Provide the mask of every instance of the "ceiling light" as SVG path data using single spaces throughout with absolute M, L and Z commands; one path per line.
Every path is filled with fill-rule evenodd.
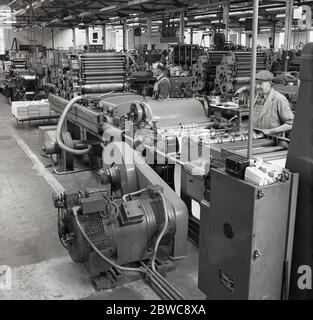
M 51 20 L 51 23 L 56 23 L 61 22 L 61 19 L 60 18 L 56 18 L 56 19 Z
M 70 15 L 65 17 L 64 16 L 63 21 L 75 20 L 76 18 L 76 16 L 72 15 Z
M 248 11 L 235 12 L 231 12 L 230 11 L 229 16 L 244 15 L 248 14 L 252 14 L 253 12 L 252 10 L 248 10 Z
M 268 12 L 275 11 L 285 11 L 286 9 L 286 7 L 283 7 L 279 8 L 270 8 L 264 10 L 266 11 L 270 11 Z
M 21 9 L 12 13 L 14 14 L 12 15 L 18 15 L 16 16 L 22 15 L 26 13 L 26 10 L 25 9 Z
M 215 14 L 206 14 L 208 15 L 203 15 L 195 16 L 194 19 L 196 20 L 209 18 L 214 17 L 215 18 L 218 16 Z
M 101 12 L 110 11 L 116 9 L 117 6 L 116 5 L 112 5 L 112 6 L 105 7 L 100 9 L 99 11 Z
M 198 25 L 204 24 L 200 21 L 190 21 L 190 23 L 189 21 L 187 25 L 189 26 Z
M 84 12 L 78 15 L 80 17 L 84 17 L 93 15 L 93 12 L 91 11 L 86 11 L 88 12 Z

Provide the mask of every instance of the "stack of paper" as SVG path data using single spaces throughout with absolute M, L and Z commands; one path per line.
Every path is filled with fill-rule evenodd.
M 12 102 L 11 111 L 11 112 L 16 118 L 21 119 L 27 118 L 29 117 L 28 112 L 28 105 L 26 101 L 14 101 L 16 102 Z
M 269 177 L 266 173 L 263 172 L 259 169 L 255 167 L 248 167 L 245 172 L 245 181 L 252 183 L 258 186 L 262 186 L 271 184 L 275 182 L 273 178 Z
M 31 118 L 48 117 L 56 115 L 54 111 L 50 109 L 49 101 L 46 99 L 42 99 L 44 100 L 32 101 L 16 101 L 12 102 L 11 111 L 12 115 L 16 117 L 17 119 L 22 120 Z
M 30 118 L 39 117 L 40 113 L 39 111 L 39 107 L 38 104 L 32 102 L 32 103 L 29 104 L 28 108 L 29 116 Z
M 245 180 L 249 182 L 257 185 L 260 186 L 268 185 L 280 180 L 281 177 L 283 173 L 283 168 L 277 165 L 265 162 L 264 162 L 262 158 L 257 158 L 254 163 L 254 166 L 249 167 L 246 169 L 245 176 Z

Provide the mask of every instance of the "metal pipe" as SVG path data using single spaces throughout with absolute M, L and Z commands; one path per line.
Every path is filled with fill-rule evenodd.
M 147 19 L 147 48 L 148 50 L 152 50 L 152 43 L 151 32 L 152 20 L 151 16 L 148 16 Z
M 54 28 L 53 25 L 51 30 L 52 32 L 52 49 L 54 50 L 55 49 L 54 34 Z
M 152 273 L 153 272 L 149 272 L 149 269 L 144 267 L 141 269 L 144 270 L 146 273 L 146 278 L 152 282 L 158 289 L 161 293 L 162 294 L 169 300 L 174 300 L 174 299 L 169 292 L 167 292 L 165 288 L 161 285 Z
M 123 50 L 125 53 L 128 49 L 128 37 L 127 26 L 127 22 L 125 19 L 123 22 Z
M 72 28 L 73 40 L 72 39 L 73 43 L 73 50 L 75 53 L 77 49 L 76 44 L 76 36 L 75 27 Z
M 226 41 L 228 41 L 229 29 L 229 18 L 230 2 L 229 0 L 228 4 L 224 5 L 223 8 L 223 22 L 225 25 L 225 30 L 224 32 Z
M 286 1 L 286 8 L 285 27 L 284 45 L 284 49 L 288 52 L 289 49 L 290 49 L 291 37 L 291 31 L 293 14 L 293 10 L 294 0 L 290 0 Z M 288 71 L 288 66 L 289 54 L 287 53 L 286 59 L 285 60 L 284 71 Z
M 89 28 L 87 25 L 86 32 L 86 45 L 89 51 L 90 43 L 89 32 Z
M 102 27 L 102 39 L 103 49 L 105 52 L 106 48 L 106 26 L 105 23 Z
M 249 160 L 252 156 L 253 136 L 253 125 L 254 109 L 255 91 L 256 85 L 255 81 L 256 75 L 257 50 L 257 46 L 258 24 L 259 2 L 259 0 L 255 0 L 253 3 L 253 26 L 252 49 L 252 54 L 251 77 L 251 83 L 250 98 L 249 121 L 249 127 L 248 150 L 247 157 Z
M 179 29 L 180 27 L 179 32 L 179 43 L 182 44 L 184 43 L 184 39 L 185 23 L 184 19 L 185 17 L 185 12 L 181 12 L 180 15 L 180 24 Z
M 159 273 L 157 271 L 155 272 L 148 267 L 144 262 L 140 262 L 140 263 L 144 270 L 146 270 L 148 274 L 152 276 L 150 277 L 154 277 L 158 282 L 171 297 L 172 299 L 176 300 L 175 298 L 175 294 L 180 300 L 185 300 L 185 299 L 179 291 L 175 288 Z M 174 292 L 174 296 L 173 294 Z

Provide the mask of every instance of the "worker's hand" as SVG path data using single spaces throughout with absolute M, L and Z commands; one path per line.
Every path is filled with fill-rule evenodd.
M 264 129 L 254 128 L 255 131 L 260 132 L 261 132 L 265 135 L 271 135 L 272 131 L 271 129 Z

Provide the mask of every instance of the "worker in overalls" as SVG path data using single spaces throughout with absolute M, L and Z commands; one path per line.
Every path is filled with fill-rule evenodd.
M 157 79 L 156 84 L 155 82 L 153 93 L 153 97 L 156 99 L 165 99 L 169 98 L 170 90 L 171 86 L 169 78 L 165 75 L 166 70 L 165 66 L 163 64 L 159 63 L 160 64 L 157 64 L 154 70 L 154 75 Z
M 272 82 L 274 75 L 268 71 L 264 70 L 257 73 L 256 78 L 256 83 L 257 95 L 255 104 L 253 124 L 255 130 L 261 131 L 266 135 L 281 135 L 291 130 L 293 122 L 294 116 L 292 112 L 287 98 L 272 88 Z

